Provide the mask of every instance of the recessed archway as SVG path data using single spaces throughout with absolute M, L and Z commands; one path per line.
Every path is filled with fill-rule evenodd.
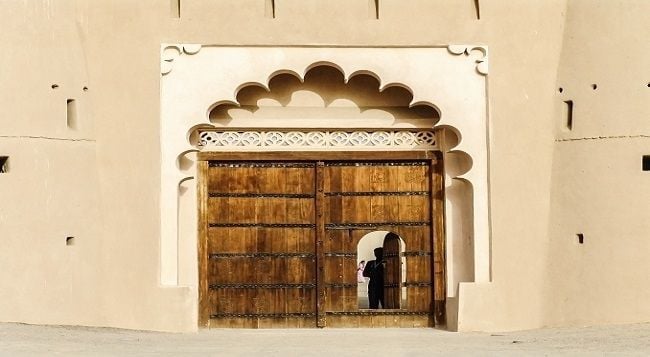
M 444 151 L 454 145 L 454 150 L 467 155 L 453 155 L 449 158 L 458 162 L 457 171 L 450 171 L 459 177 L 448 177 L 447 184 L 453 179 L 465 180 L 471 185 L 473 194 L 461 196 L 471 199 L 470 210 L 482 213 L 473 215 L 471 229 L 476 242 L 473 254 L 476 281 L 489 281 L 489 230 L 487 222 L 487 171 L 486 140 L 485 80 L 482 76 L 487 73 L 487 50 L 483 51 L 484 57 L 476 61 L 458 46 L 451 48 L 403 49 L 302 48 L 290 49 L 268 48 L 226 48 L 191 46 L 192 51 L 186 51 L 184 46 L 179 46 L 179 56 L 201 56 L 203 61 L 209 59 L 210 66 L 191 68 L 185 62 L 165 57 L 164 75 L 162 83 L 163 155 L 161 210 L 162 214 L 161 225 L 161 279 L 164 284 L 178 283 L 178 264 L 185 264 L 173 247 L 178 247 L 179 237 L 172 237 L 169 233 L 192 234 L 192 230 L 170 229 L 177 220 L 165 219 L 179 207 L 172 195 L 178 195 L 178 184 L 183 178 L 194 176 L 194 165 L 181 161 L 184 172 L 168 163 L 176 163 L 177 156 L 188 150 L 196 149 L 203 151 L 211 149 L 202 146 L 195 126 L 202 110 L 206 118 L 199 125 L 208 131 L 220 128 L 233 129 L 232 122 L 210 120 L 208 113 L 221 104 L 239 105 L 238 93 L 256 83 L 272 92 L 272 79 L 279 74 L 293 76 L 303 83 L 311 68 L 328 65 L 342 73 L 345 84 L 358 75 L 366 75 L 378 81 L 380 90 L 399 86 L 413 96 L 408 106 L 435 103 L 436 113 L 443 113 L 429 129 L 451 128 L 459 140 L 453 145 L 440 146 Z M 237 57 L 249 61 L 241 55 L 265 59 L 264 63 L 259 63 L 244 70 L 240 64 L 224 59 Z M 295 123 L 286 118 L 269 127 L 285 132 L 295 128 Z M 238 129 L 259 128 L 259 121 L 253 120 Z M 172 62 L 174 67 L 183 66 L 182 78 L 176 76 L 176 71 L 170 73 Z M 189 134 L 184 141 L 173 140 L 180 132 Z M 330 128 L 326 120 L 315 121 L 317 126 Z M 173 98 L 180 96 L 188 100 L 180 106 Z M 346 122 L 346 129 L 354 127 L 354 123 Z M 374 129 L 387 129 L 382 123 Z M 184 195 L 181 200 L 191 199 L 190 195 Z M 403 122 L 394 121 L 394 125 L 404 125 Z M 193 206 L 182 203 L 183 208 Z M 455 239 L 453 231 L 449 239 Z M 212 74 L 205 77 L 206 70 Z M 440 144 L 436 134 L 436 145 Z
M 455 177 L 464 174 L 471 170 L 471 157 L 458 150 L 450 151 L 462 141 L 459 132 L 453 127 L 436 125 L 440 120 L 440 114 L 436 106 L 420 102 L 413 104 L 413 95 L 405 85 L 393 84 L 381 88 L 379 80 L 372 73 L 360 72 L 346 81 L 342 72 L 335 66 L 319 64 L 310 66 L 302 79 L 292 72 L 280 71 L 271 76 L 266 86 L 254 83 L 248 83 L 237 87 L 236 102 L 217 101 L 208 113 L 211 124 L 199 124 L 188 131 L 187 139 L 200 151 L 253 149 L 265 151 L 264 144 L 274 139 L 279 141 L 268 145 L 274 149 L 308 150 L 309 142 L 300 142 L 298 129 L 302 126 L 306 136 L 317 132 L 319 128 L 331 126 L 339 131 L 323 132 L 325 137 L 336 138 L 332 149 L 346 150 L 355 149 L 355 145 L 377 145 L 372 138 L 365 141 L 361 133 L 366 134 L 380 133 L 396 141 L 383 141 L 384 146 L 396 146 L 391 150 L 418 149 L 443 150 L 449 151 L 450 171 Z M 396 237 L 397 251 L 391 259 L 392 280 L 384 289 L 386 300 L 374 307 L 369 300 L 367 307 L 373 309 L 380 307 L 384 310 L 408 310 L 407 283 L 413 283 L 422 287 L 425 282 L 406 282 L 407 263 L 403 254 L 405 247 L 404 241 L 395 233 L 385 232 L 382 238 L 382 245 L 388 236 Z M 431 142 L 417 141 L 421 133 L 430 133 Z M 357 298 L 358 310 L 365 310 L 365 301 Z M 349 129 L 372 127 L 368 132 L 354 132 Z M 414 134 L 411 140 L 399 134 Z M 399 129 L 388 133 L 387 128 Z M 462 200 L 468 197 L 462 196 L 456 200 Z M 209 146 L 217 143 L 218 148 Z M 439 145 L 438 136 L 443 140 Z
M 396 127 L 398 123 L 405 127 L 425 127 L 432 128 L 440 118 L 439 110 L 432 104 L 412 103 L 413 94 L 403 86 L 395 85 L 380 89 L 380 81 L 371 73 L 359 73 L 345 80 L 344 75 L 337 67 L 321 64 L 310 68 L 302 79 L 294 73 L 279 72 L 270 78 L 267 87 L 257 83 L 246 84 L 237 90 L 235 103 L 218 102 L 213 105 L 208 115 L 211 123 L 221 127 L 277 127 L 277 120 L 283 120 L 285 126 L 302 127 L 317 126 L 338 127 L 342 128 L 369 123 L 374 127 Z

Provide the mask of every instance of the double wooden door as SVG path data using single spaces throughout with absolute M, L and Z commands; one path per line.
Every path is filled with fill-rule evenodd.
M 442 228 L 442 164 L 436 152 L 387 153 L 204 153 L 200 155 L 199 174 L 200 233 L 199 242 L 199 321 L 201 326 L 220 327 L 317 327 L 429 326 L 444 322 L 444 243 Z M 357 246 L 368 234 L 377 231 L 391 233 L 387 248 L 384 307 L 377 310 L 359 309 L 357 289 Z

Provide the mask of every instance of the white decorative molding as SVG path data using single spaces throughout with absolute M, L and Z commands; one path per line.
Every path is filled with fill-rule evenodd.
M 162 285 L 178 285 L 181 269 L 195 269 L 198 265 L 193 250 L 180 244 L 196 238 L 197 226 L 193 223 L 179 224 L 179 217 L 194 214 L 197 195 L 179 195 L 179 180 L 197 174 L 193 156 L 194 151 L 255 151 L 348 150 L 371 151 L 406 150 L 402 147 L 352 146 L 330 146 L 322 148 L 296 145 L 293 140 L 301 141 L 301 136 L 288 132 L 344 132 L 337 135 L 337 143 L 349 143 L 351 131 L 429 131 L 439 128 L 454 132 L 457 138 L 446 143 L 442 135 L 436 138 L 437 150 L 446 151 L 445 172 L 454 174 L 445 181 L 448 189 L 454 183 L 463 182 L 465 191 L 449 190 L 445 197 L 445 225 L 449 271 L 453 272 L 455 264 L 464 264 L 469 261 L 455 259 L 453 242 L 469 239 L 473 240 L 470 266 L 476 283 L 490 282 L 490 243 L 488 177 L 488 136 L 487 84 L 488 56 L 487 47 L 467 45 L 420 48 L 286 47 L 204 46 L 200 49 L 170 44 L 161 47 L 162 71 L 168 73 L 174 67 L 176 74 L 161 76 L 161 115 L 160 280 Z M 273 77 L 279 73 L 290 73 L 302 81 L 311 68 L 324 65 L 338 69 L 346 82 L 359 73 L 375 77 L 379 83 L 379 92 L 394 85 L 406 88 L 413 96 L 409 106 L 425 104 L 434 107 L 440 115 L 438 120 L 423 122 L 408 121 L 387 117 L 342 117 L 332 110 L 332 118 L 312 117 L 288 119 L 281 115 L 256 118 L 247 116 L 211 121 L 209 114 L 215 106 L 228 103 L 238 107 L 237 94 L 244 86 L 257 85 L 268 90 Z M 289 138 L 290 146 L 198 146 L 201 132 L 223 132 L 229 131 L 230 145 L 239 141 L 243 132 L 276 131 Z M 246 134 L 243 140 L 251 145 L 262 141 L 262 137 Z M 448 292 L 455 294 L 459 281 L 449 278 Z M 353 141 L 363 144 L 365 136 L 358 133 Z M 201 53 L 189 56 L 198 49 Z M 187 211 L 181 213 L 181 204 Z
M 191 55 L 197 54 L 201 49 L 203 45 L 197 44 L 176 44 L 174 45 L 163 45 L 161 52 L 161 74 L 164 75 L 170 73 L 173 67 L 173 62 L 180 56 L 184 54 Z
M 399 149 L 436 149 L 436 139 L 434 131 L 392 130 L 384 130 L 374 131 L 362 130 L 346 131 L 342 130 L 330 131 L 289 131 L 285 132 L 279 131 L 220 131 L 211 130 L 199 132 L 199 145 L 209 150 L 222 149 L 263 148 L 285 148 L 301 150 L 319 148 L 343 148 L 347 150 L 388 148 Z
M 451 54 L 458 55 L 464 54 L 469 57 L 472 51 L 476 51 L 481 53 L 480 57 L 475 60 L 477 64 L 476 67 L 477 72 L 483 75 L 488 75 L 488 51 L 487 47 L 481 46 L 457 45 L 449 45 L 448 50 Z

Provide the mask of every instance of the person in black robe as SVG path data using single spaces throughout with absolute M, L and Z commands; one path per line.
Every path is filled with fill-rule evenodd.
M 368 291 L 369 305 L 370 309 L 378 309 L 380 304 L 384 308 L 384 267 L 385 263 L 383 260 L 383 248 L 379 247 L 374 249 L 374 254 L 377 259 L 367 262 L 363 271 L 363 276 L 369 278 Z

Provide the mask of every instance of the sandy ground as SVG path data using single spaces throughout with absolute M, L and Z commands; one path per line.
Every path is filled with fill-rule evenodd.
M 502 333 L 456 333 L 430 329 L 323 329 L 279 330 L 207 330 L 192 334 L 180 334 L 101 328 L 54 326 L 41 326 L 5 323 L 0 325 L 0 356 L 66 355 L 103 356 L 261 356 L 392 356 L 469 355 L 608 355 L 650 355 L 650 324 L 621 325 L 601 327 L 544 329 L 527 331 Z

